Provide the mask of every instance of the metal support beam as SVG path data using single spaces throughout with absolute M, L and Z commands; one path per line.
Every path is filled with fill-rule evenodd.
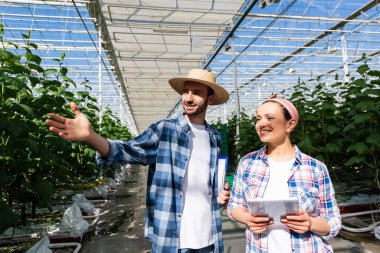
M 99 26 L 98 29 L 98 40 L 99 46 L 98 44 L 99 52 L 99 65 L 98 69 L 99 73 L 98 72 L 99 78 L 99 117 L 99 125 L 101 125 L 102 121 L 103 114 L 102 95 L 102 39 L 101 26 Z
M 342 51 L 343 68 L 344 72 L 344 82 L 348 82 L 349 80 L 348 60 L 347 53 L 347 49 L 345 33 L 342 33 L 341 39 Z
M 245 18 L 249 13 L 254 6 L 258 1 L 259 0 L 253 0 L 249 5 L 245 11 L 243 15 L 242 14 L 236 23 L 237 24 L 234 24 L 232 28 L 229 32 L 224 38 L 222 42 L 219 44 L 217 49 L 204 65 L 203 68 L 206 69 L 216 56 L 219 52 L 224 46 L 228 40 L 234 33 L 236 30 L 240 25 Z
M 235 39 L 234 34 L 232 34 L 231 41 L 232 52 L 233 62 L 233 80 L 235 95 L 235 110 L 237 122 L 236 123 L 236 137 L 235 139 L 237 143 L 235 144 L 237 144 L 240 138 L 240 123 L 239 125 L 240 117 L 240 106 L 238 89 L 237 78 L 236 62 L 236 58 L 235 53 L 236 53 L 235 44 Z

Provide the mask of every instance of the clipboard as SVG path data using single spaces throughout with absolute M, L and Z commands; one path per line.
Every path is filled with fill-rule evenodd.
M 224 188 L 225 180 L 228 168 L 228 157 L 224 156 L 220 156 L 218 159 L 218 180 L 217 185 L 218 183 L 218 194 Z

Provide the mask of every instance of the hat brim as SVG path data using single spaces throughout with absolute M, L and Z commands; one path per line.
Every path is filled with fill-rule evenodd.
M 182 95 L 184 84 L 186 82 L 191 81 L 206 85 L 207 86 L 211 88 L 214 92 L 214 100 L 212 104 L 210 105 L 217 105 L 222 104 L 228 101 L 229 97 L 229 95 L 227 91 L 222 87 L 214 83 L 199 79 L 193 78 L 179 77 L 177 78 L 173 78 L 169 80 L 169 83 L 174 90 L 181 95 Z

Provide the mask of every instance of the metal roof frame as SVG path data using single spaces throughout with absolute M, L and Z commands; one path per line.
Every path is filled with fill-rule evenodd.
M 20 33 L 32 28 L 32 41 L 37 44 L 46 67 L 55 66 L 50 61 L 62 52 L 67 52 L 65 62 L 78 83 L 86 77 L 90 80 L 94 96 L 99 97 L 102 106 L 109 105 L 135 133 L 143 131 L 149 124 L 168 116 L 172 117 L 182 112 L 179 97 L 168 85 L 168 79 L 180 75 L 185 75 L 192 68 L 209 68 L 216 74 L 218 83 L 227 89 L 232 97 L 227 104 L 209 108 L 207 121 L 224 120 L 236 112 L 237 107 L 249 114 L 254 114 L 256 106 L 270 94 L 286 90 L 285 94 L 290 94 L 298 79 L 309 83 L 311 90 L 319 78 L 332 83 L 337 74 L 343 81 L 348 70 L 353 76 L 363 52 L 370 60 L 371 69 L 380 69 L 379 51 L 380 45 L 380 15 L 379 0 L 351 0 L 341 1 L 319 0 L 282 0 L 260 9 L 260 0 L 168 0 L 162 1 L 148 0 L 144 1 L 94 0 L 49 1 L 35 0 L 5 0 L 0 4 L 3 24 L 8 28 L 7 39 L 17 43 L 21 41 Z

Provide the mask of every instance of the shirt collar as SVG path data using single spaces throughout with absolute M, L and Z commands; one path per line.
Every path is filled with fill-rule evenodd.
M 293 146 L 295 149 L 295 158 L 297 163 L 301 165 L 302 157 L 303 154 L 296 145 L 293 145 Z M 258 153 L 258 157 L 263 160 L 267 161 L 268 158 L 267 157 L 266 150 L 267 144 L 260 149 Z
M 178 120 L 180 125 L 183 132 L 187 132 L 191 130 L 190 126 L 189 125 L 184 116 L 186 114 L 181 114 L 178 116 Z M 205 120 L 205 123 L 206 131 L 209 132 L 211 131 L 211 127 Z
M 178 119 L 181 129 L 183 132 L 187 132 L 190 131 L 191 128 L 190 127 L 187 123 L 186 118 L 185 120 L 184 114 L 180 114 L 178 117 Z

